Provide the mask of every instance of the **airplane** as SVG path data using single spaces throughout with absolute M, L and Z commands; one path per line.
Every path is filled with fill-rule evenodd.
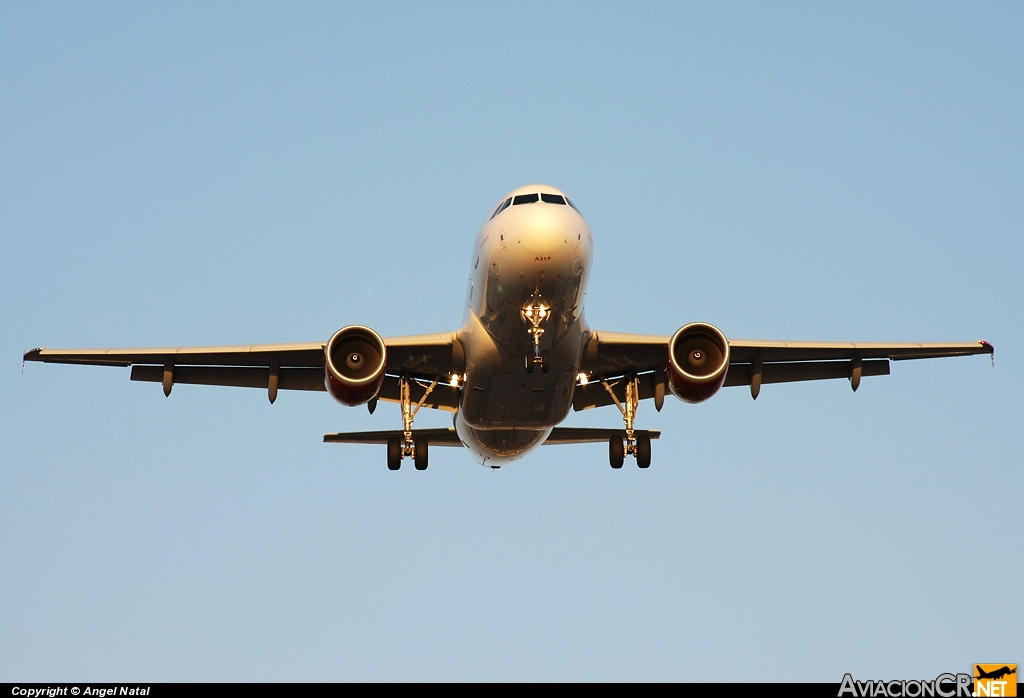
M 1004 666 L 998 669 L 988 672 L 982 670 L 980 665 L 976 665 L 976 674 L 975 678 L 980 679 L 990 679 L 997 680 L 1002 678 L 1005 676 L 1016 673 L 1016 668 L 1011 669 L 1009 666 Z
M 379 400 L 400 404 L 403 429 L 326 434 L 324 442 L 383 444 L 388 468 L 396 471 L 407 457 L 419 471 L 427 468 L 429 446 L 466 446 L 481 465 L 496 468 L 518 460 L 541 445 L 607 442 L 611 468 L 621 468 L 627 455 L 642 469 L 651 465 L 651 442 L 660 432 L 635 428 L 638 405 L 650 399 L 659 412 L 668 393 L 689 404 L 707 401 L 723 387 L 747 386 L 755 400 L 764 384 L 846 378 L 855 392 L 863 377 L 889 375 L 891 361 L 994 353 L 994 347 L 986 341 L 951 343 L 863 343 L 728 339 L 719 328 L 705 322 L 688 322 L 670 336 L 631 334 L 590 329 L 585 321 L 583 304 L 592 259 L 593 235 L 581 212 L 562 190 L 546 185 L 528 185 L 509 192 L 490 210 L 473 245 L 463 327 L 453 332 L 384 338 L 363 324 L 342 327 L 325 342 L 228 346 L 126 349 L 35 349 L 24 354 L 25 361 L 131 367 L 130 380 L 161 383 L 166 397 L 176 383 L 262 388 L 273 404 L 280 390 L 326 391 L 343 406 L 366 406 L 372 415 Z M 559 427 L 570 412 L 612 405 L 622 413 L 624 429 Z M 424 407 L 452 412 L 454 425 L 447 429 L 413 429 L 414 416 Z

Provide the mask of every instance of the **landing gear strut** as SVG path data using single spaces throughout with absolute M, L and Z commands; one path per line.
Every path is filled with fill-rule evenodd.
M 428 442 L 426 438 L 418 437 L 414 439 L 412 429 L 413 420 L 421 407 L 425 404 L 428 397 L 439 382 L 435 379 L 429 386 L 425 386 L 425 392 L 418 402 L 413 406 L 410 395 L 410 388 L 412 380 L 407 376 L 402 376 L 399 380 L 400 400 L 403 422 L 403 438 L 393 437 L 388 440 L 387 447 L 387 463 L 389 470 L 400 470 L 402 460 L 407 457 L 413 458 L 416 470 L 426 470 L 428 463 Z
M 527 373 L 533 373 L 534 365 L 538 362 L 541 366 L 542 373 L 547 373 L 549 368 L 548 355 L 549 357 L 548 350 L 543 350 L 539 352 L 539 356 L 528 354 L 525 355 L 525 367 Z
M 624 417 L 626 435 L 625 442 L 619 437 L 611 437 L 609 443 L 609 459 L 611 467 L 617 469 L 622 467 L 625 455 L 634 455 L 639 468 L 648 468 L 651 463 L 651 443 L 650 436 L 647 432 L 635 433 L 634 425 L 639 399 L 639 378 L 635 375 L 630 375 L 621 379 L 625 384 L 626 393 L 624 403 L 620 401 L 609 383 L 605 379 L 600 379 L 602 384 Z
M 549 369 L 547 350 L 540 350 L 540 339 L 545 330 L 539 325 L 550 316 L 550 308 L 542 302 L 539 293 L 535 291 L 527 305 L 522 308 L 521 313 L 523 320 L 530 325 L 526 332 L 531 336 L 533 345 L 532 354 L 525 355 L 525 368 L 528 373 L 532 373 L 535 364 L 540 364 L 543 373 L 547 373 Z

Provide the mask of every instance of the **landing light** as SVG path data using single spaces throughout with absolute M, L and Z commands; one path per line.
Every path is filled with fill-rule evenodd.
M 523 313 L 526 318 L 531 319 L 536 315 L 539 319 L 543 320 L 549 313 L 549 307 L 542 305 L 530 305 L 532 306 L 527 306 L 523 309 Z
M 589 378 L 586 373 L 580 372 L 578 375 L 578 385 L 587 385 L 589 382 Z
M 461 377 L 457 374 L 452 374 L 450 377 L 449 384 L 454 387 L 458 387 L 460 382 Z

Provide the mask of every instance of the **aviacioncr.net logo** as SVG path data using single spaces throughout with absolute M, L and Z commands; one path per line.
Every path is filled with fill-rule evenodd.
M 1017 664 L 974 664 L 974 674 L 975 688 L 972 696 L 980 698 L 996 697 L 1005 698 L 1011 698 L 1017 696 Z
M 971 674 L 961 673 L 957 674 L 943 673 L 931 681 L 919 680 L 895 680 L 887 681 L 875 680 L 859 681 L 854 679 L 848 672 L 843 678 L 837 698 L 848 696 L 855 698 L 973 698 L 971 687 L 972 679 Z

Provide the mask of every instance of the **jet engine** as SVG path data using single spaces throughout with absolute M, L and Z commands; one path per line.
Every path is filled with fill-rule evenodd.
M 328 392 L 339 402 L 348 406 L 356 406 L 364 404 L 376 397 L 384 383 L 386 360 L 386 345 L 379 335 L 368 327 L 353 325 L 341 329 L 332 336 L 325 348 L 325 385 Z
M 722 332 L 712 325 L 704 323 L 690 323 L 679 329 L 672 337 L 668 346 L 668 381 L 671 392 L 685 402 L 698 403 L 708 399 L 718 391 L 724 383 L 729 366 L 730 349 L 728 341 Z

